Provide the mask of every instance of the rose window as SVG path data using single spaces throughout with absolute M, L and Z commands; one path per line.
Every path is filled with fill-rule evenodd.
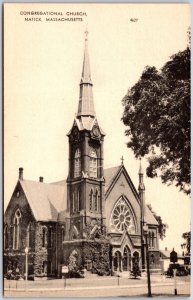
M 111 231 L 122 231 L 126 230 L 131 233 L 135 232 L 134 231 L 134 228 L 133 219 L 131 215 L 130 210 L 127 204 L 124 200 L 121 200 L 115 208 L 112 215 L 111 220 Z

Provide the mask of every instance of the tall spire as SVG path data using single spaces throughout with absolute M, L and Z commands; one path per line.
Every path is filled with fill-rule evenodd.
M 88 48 L 88 32 L 86 28 L 85 35 L 85 46 L 83 63 L 82 74 L 80 84 L 80 90 L 79 101 L 77 117 L 84 116 L 88 116 L 95 117 L 95 112 L 94 108 L 93 95 L 92 89 L 93 83 L 92 85 L 90 66 Z

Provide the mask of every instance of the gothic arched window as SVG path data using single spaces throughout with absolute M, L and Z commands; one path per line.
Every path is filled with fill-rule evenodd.
M 155 241 L 154 232 L 152 232 L 152 248 L 156 247 L 155 246 Z
M 156 244 L 156 237 L 154 231 L 149 231 L 149 237 L 148 235 L 149 244 L 149 248 L 155 248 Z
M 148 236 L 149 242 L 149 246 L 151 249 L 152 245 L 152 236 L 150 231 L 149 234 L 149 238 Z
M 89 157 L 90 155 L 90 159 L 89 172 L 89 176 L 92 177 L 96 178 L 97 176 L 97 155 L 95 150 L 93 149 L 91 149 L 90 152 Z
M 52 241 L 53 238 L 52 229 L 53 228 L 49 227 L 48 232 L 48 248 L 51 248 L 53 243 L 53 239 Z
M 66 232 L 66 228 L 65 224 L 64 224 L 61 229 L 61 235 L 62 243 L 65 239 Z
M 118 251 L 117 250 L 114 256 L 114 270 L 117 271 L 121 271 L 121 253 Z
M 8 231 L 8 227 L 9 226 L 5 225 L 4 232 L 4 249 L 10 248 L 9 247 L 9 238 Z
M 30 248 L 32 245 L 32 226 L 30 222 L 27 227 L 26 242 L 26 247 Z
M 93 208 L 93 190 L 91 188 L 90 197 L 90 210 L 94 209 Z
M 79 212 L 81 207 L 80 206 L 80 191 L 78 191 L 77 194 L 77 211 Z
M 73 191 L 72 196 L 72 212 L 75 212 L 75 193 Z
M 133 213 L 132 213 L 130 208 L 126 200 L 122 197 L 117 203 L 114 208 L 111 216 L 110 223 L 110 230 L 114 232 L 122 232 L 126 230 L 127 231 L 130 233 L 135 233 L 135 226 Z
M 76 178 L 81 176 L 81 152 L 79 148 L 78 148 L 75 153 L 74 160 L 74 177 Z
M 45 247 L 46 245 L 46 234 L 47 232 L 45 227 L 43 227 L 42 230 L 42 247 Z
M 131 269 L 131 253 L 130 249 L 126 246 L 124 249 L 123 258 L 123 271 L 126 271 Z
M 20 238 L 21 222 L 21 213 L 19 209 L 17 209 L 14 216 L 13 223 L 14 227 L 13 236 L 13 249 L 17 250 L 19 247 Z
M 95 193 L 95 197 L 94 208 L 97 213 L 99 210 L 99 199 L 98 190 L 97 189 Z

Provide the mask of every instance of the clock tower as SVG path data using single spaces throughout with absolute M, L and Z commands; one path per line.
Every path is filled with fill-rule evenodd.
M 85 46 L 82 73 L 81 77 L 78 110 L 71 129 L 68 134 L 69 142 L 69 169 L 67 181 L 67 209 L 70 217 L 69 232 L 69 240 L 79 239 L 92 238 L 99 230 L 103 232 L 105 227 L 104 212 L 104 188 L 103 165 L 103 143 L 105 135 L 98 123 L 94 107 L 93 96 L 93 85 L 91 77 L 88 48 L 87 30 L 85 33 Z

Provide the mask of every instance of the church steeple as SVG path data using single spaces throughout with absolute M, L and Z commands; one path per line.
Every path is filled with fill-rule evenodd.
M 82 74 L 80 84 L 80 90 L 79 101 L 77 117 L 86 116 L 90 117 L 89 116 L 94 118 L 96 114 L 95 113 L 93 98 L 93 93 L 92 89 L 93 83 L 92 85 L 90 66 L 88 48 L 88 32 L 86 29 L 85 34 L 85 43 L 84 58 L 83 63 Z
M 87 223 L 97 220 L 98 224 L 102 229 L 105 222 L 104 216 L 105 202 L 104 194 L 103 161 L 103 144 L 105 135 L 98 123 L 94 108 L 91 76 L 88 49 L 88 33 L 86 30 L 85 35 L 85 46 L 81 79 L 80 84 L 80 94 L 79 99 L 78 112 L 75 118 L 71 129 L 68 134 L 69 140 L 69 172 L 67 180 L 67 208 L 69 213 L 72 217 L 71 221 L 70 236 L 73 238 L 75 232 L 76 238 L 82 238 L 86 232 Z

